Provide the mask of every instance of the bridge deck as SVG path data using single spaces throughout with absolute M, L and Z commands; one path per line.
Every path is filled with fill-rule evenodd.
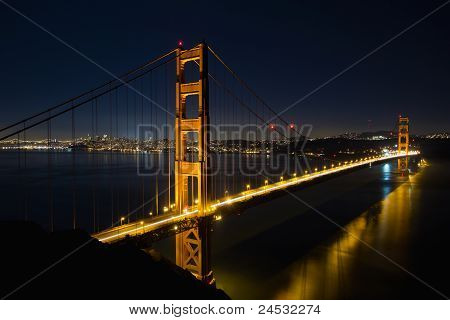
M 367 158 L 361 161 L 347 163 L 327 169 L 307 174 L 298 177 L 294 177 L 285 180 L 242 192 L 219 200 L 215 203 L 211 204 L 206 214 L 209 215 L 215 214 L 217 210 L 224 206 L 232 204 L 246 201 L 255 197 L 262 196 L 268 193 L 303 183 L 321 177 L 334 174 L 357 167 L 361 167 L 369 164 L 407 156 L 413 156 L 420 153 L 416 151 L 412 151 L 407 154 L 401 153 L 397 153 L 371 158 Z M 181 213 L 173 213 L 163 214 L 159 216 L 144 219 L 136 222 L 124 224 L 124 225 L 107 229 L 92 236 L 103 242 L 108 243 L 116 241 L 128 236 L 134 236 L 157 230 L 161 228 L 173 225 L 175 227 L 177 223 L 185 219 L 198 217 L 198 211 L 194 208 L 190 208 Z

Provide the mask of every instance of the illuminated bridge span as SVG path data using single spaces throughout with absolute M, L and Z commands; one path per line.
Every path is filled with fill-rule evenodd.
M 395 159 L 404 159 L 407 154 L 397 153 L 386 155 L 366 158 L 352 162 L 342 163 L 320 171 L 315 171 L 299 177 L 293 176 L 288 179 L 269 184 L 266 179 L 264 186 L 256 188 L 250 188 L 241 193 L 217 200 L 216 202 L 209 205 L 206 211 L 207 216 L 213 215 L 216 220 L 221 220 L 220 208 L 226 206 L 247 201 L 256 197 L 264 196 L 269 193 L 301 184 L 305 182 L 313 180 L 320 177 L 327 176 L 343 172 L 343 171 L 374 164 L 375 163 Z M 158 217 L 148 218 L 135 222 L 108 229 L 93 235 L 99 240 L 106 243 L 114 242 L 129 236 L 138 236 L 164 228 L 169 227 L 176 231 L 179 229 L 179 225 L 182 221 L 199 217 L 199 211 L 195 206 L 185 210 L 181 213 L 172 213 Z M 419 154 L 417 151 L 411 151 L 408 156 L 413 156 Z
M 407 158 L 419 154 L 409 150 L 409 118 L 399 117 L 397 150 L 370 150 L 357 158 L 328 159 L 318 153 L 306 158 L 303 149 L 308 140 L 307 133 L 297 125 L 282 118 L 233 71 L 214 50 L 203 42 L 186 51 L 180 42 L 178 47 L 102 85 L 1 129 L 0 146 L 3 150 L 14 150 L 17 157 L 17 168 L 8 171 L 23 188 L 5 201 L 16 201 L 18 209 L 26 219 L 33 219 L 34 209 L 48 207 L 48 228 L 52 231 L 70 216 L 71 227 L 87 229 L 86 223 L 92 223 L 92 233 L 98 240 L 108 243 L 133 240 L 146 245 L 166 235 L 176 235 L 176 263 L 194 274 L 199 279 L 211 284 L 214 280 L 210 263 L 210 226 L 213 221 L 221 219 L 222 213 L 237 204 L 322 177 L 329 176 L 390 159 L 398 159 L 400 172 L 406 175 L 408 168 Z M 121 157 L 132 155 L 137 172 L 125 174 Z M 46 163 L 47 173 L 43 175 L 35 166 L 40 163 Z M 41 173 L 34 180 L 27 175 Z M 276 163 L 282 154 L 284 162 Z M 86 181 L 87 175 L 97 177 Z

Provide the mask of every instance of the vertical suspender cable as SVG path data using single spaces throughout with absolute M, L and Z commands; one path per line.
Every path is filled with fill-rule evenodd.
M 110 184 L 111 206 L 111 227 L 115 226 L 114 225 L 114 196 L 113 191 L 114 193 L 113 182 L 113 158 L 113 152 L 112 127 L 112 103 L 111 90 L 108 95 L 109 99 L 109 140 L 110 144 L 109 161 L 109 174 Z
M 129 131 L 129 90 L 128 86 L 125 86 L 125 90 L 126 108 L 126 130 L 127 144 L 128 146 L 130 142 Z M 127 223 L 131 222 L 130 221 L 130 174 L 127 174 Z
M 140 80 L 141 110 L 141 122 L 139 128 L 140 128 L 139 133 L 140 144 L 143 148 L 144 144 L 144 135 L 141 131 L 143 127 L 144 121 L 144 116 L 143 95 L 143 78 L 140 79 Z M 144 175 L 141 175 L 141 191 L 142 203 L 141 214 L 142 218 L 144 218 L 144 214 L 145 210 L 144 211 L 145 203 L 145 198 L 144 179 Z M 144 157 L 146 157 L 144 150 L 140 150 L 141 158 L 141 169 L 145 165 L 145 161 Z
M 28 183 L 26 183 L 24 184 L 25 188 L 25 197 L 24 206 L 25 204 L 24 217 L 25 221 L 29 220 L 28 219 L 28 210 L 29 194 L 29 190 Z M 26 175 L 27 173 L 27 151 L 25 147 L 24 149 L 24 171 Z M 23 134 L 23 139 L 25 144 L 27 143 L 26 136 L 26 131 L 24 128 Z M 25 129 L 26 125 L 26 120 L 23 124 L 23 125 Z
M 18 163 L 17 163 L 20 174 L 21 179 L 23 180 L 23 172 L 21 169 L 21 157 L 20 153 L 21 149 L 20 142 L 20 133 L 18 133 L 17 136 L 17 156 Z M 16 210 L 17 208 L 17 213 L 19 214 L 21 210 L 21 206 L 19 201 L 17 204 Z M 24 182 L 22 180 L 22 183 Z
M 71 147 L 72 155 L 72 207 L 72 224 L 74 230 L 76 227 L 76 191 L 75 170 L 75 126 L 74 109 L 73 108 L 71 112 L 72 140 L 72 149 Z
M 158 174 L 156 171 L 155 175 L 156 203 L 156 210 L 158 216 L 159 214 L 159 179 Z M 155 87 L 154 94 L 155 92 L 154 99 L 157 103 L 158 99 L 158 88 L 159 90 L 158 83 L 158 74 L 156 74 L 156 80 L 154 84 L 154 89 Z M 154 108 L 155 110 L 155 115 L 154 119 L 155 123 L 155 127 L 158 128 L 159 123 L 158 122 L 158 108 Z M 159 163 L 160 157 L 159 153 L 157 153 L 155 159 L 155 160 L 159 168 Z M 155 134 L 154 136 L 156 137 L 159 135 Z
M 118 105 L 119 93 L 119 89 L 118 87 L 115 91 L 115 109 L 116 125 L 115 123 L 116 132 L 115 137 L 117 146 L 116 148 L 115 159 L 116 157 L 115 164 L 115 171 L 116 171 L 115 175 L 118 179 L 118 174 L 119 152 L 121 151 L 121 147 L 119 137 L 119 128 Z M 116 208 L 117 214 L 120 215 L 120 196 L 121 192 L 120 188 L 120 184 L 119 183 L 116 189 Z M 121 218 L 118 216 L 119 221 Z
M 52 183 L 51 178 L 52 180 L 51 168 L 52 170 L 51 148 L 51 119 L 47 121 L 47 157 L 48 155 L 47 163 L 48 169 L 47 167 L 48 177 L 48 190 L 49 212 L 49 223 L 50 231 L 53 232 L 54 230 L 53 204 Z M 50 115 L 50 110 L 49 112 L 49 117 Z
M 164 146 L 167 147 L 168 177 L 168 200 L 169 208 L 171 208 L 171 162 L 170 145 L 169 132 L 168 117 L 169 107 L 168 86 L 167 79 L 168 69 L 168 65 L 165 66 L 164 75 L 165 99 L 165 107 L 167 112 L 166 113 L 165 117 L 166 117 L 165 121 L 166 133 L 166 141 L 167 145 Z
M 95 121 L 94 116 L 95 118 L 94 106 L 96 103 L 96 99 L 92 100 L 91 107 L 91 145 L 95 147 L 95 136 L 96 138 L 95 131 L 95 126 L 94 128 Z M 93 232 L 96 232 L 96 215 L 95 204 L 96 206 L 95 199 L 95 189 L 96 181 L 93 181 L 92 186 L 92 204 Z M 95 150 L 92 154 L 94 155 L 93 161 L 95 167 L 95 161 L 96 157 L 95 154 Z

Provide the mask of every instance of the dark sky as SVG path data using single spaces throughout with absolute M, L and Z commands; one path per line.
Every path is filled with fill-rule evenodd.
M 175 46 L 178 39 L 183 39 L 187 48 L 205 38 L 246 81 L 277 110 L 283 109 L 341 71 L 445 2 L 429 0 L 419 1 L 259 1 L 253 2 L 147 1 L 20 1 L 6 0 L 13 6 L 115 74 L 120 74 Z M 450 131 L 450 8 L 449 4 L 289 111 L 285 116 L 290 121 L 314 124 L 314 137 L 350 131 L 363 131 L 368 129 L 368 120 L 372 120 L 372 130 L 391 129 L 398 113 L 410 115 L 413 133 Z M 0 66 L 0 125 L 4 125 L 46 108 L 109 79 L 108 75 L 0 3 L 1 35 Z

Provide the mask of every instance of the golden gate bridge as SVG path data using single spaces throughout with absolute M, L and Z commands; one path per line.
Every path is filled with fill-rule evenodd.
M 190 49 L 184 49 L 183 44 L 104 84 L 0 129 L 3 150 L 13 149 L 16 166 L 9 174 L 24 186 L 6 201 L 16 201 L 19 213 L 27 219 L 35 220 L 36 208 L 48 208 L 48 230 L 55 230 L 59 216 L 70 217 L 72 227 L 88 229 L 86 221 L 90 220 L 92 236 L 105 243 L 133 241 L 143 248 L 165 236 L 176 235 L 176 264 L 190 271 L 199 279 L 208 283 L 214 282 L 210 259 L 211 244 L 210 239 L 211 225 L 241 204 L 263 198 L 267 195 L 387 160 L 398 159 L 400 173 L 407 172 L 407 157 L 417 155 L 419 151 L 409 150 L 409 118 L 399 117 L 397 149 L 382 153 L 373 151 L 357 158 L 332 159 L 321 156 L 309 162 L 302 149 L 308 138 L 299 126 L 284 119 L 226 64 L 222 58 L 207 43 L 203 42 Z M 131 154 L 136 161 L 137 175 L 124 174 L 120 158 L 122 154 Z M 86 161 L 95 163 L 94 172 L 102 176 L 103 185 L 84 180 L 90 169 L 86 167 Z M 29 173 L 41 172 L 43 162 L 48 172 L 32 179 Z M 70 167 L 62 171 L 62 157 Z M 106 211 L 110 211 L 110 219 L 105 219 Z M 36 167 L 36 162 L 41 162 L 41 167 Z M 285 161 L 278 161 L 282 154 Z M 45 188 L 46 200 L 42 195 Z

